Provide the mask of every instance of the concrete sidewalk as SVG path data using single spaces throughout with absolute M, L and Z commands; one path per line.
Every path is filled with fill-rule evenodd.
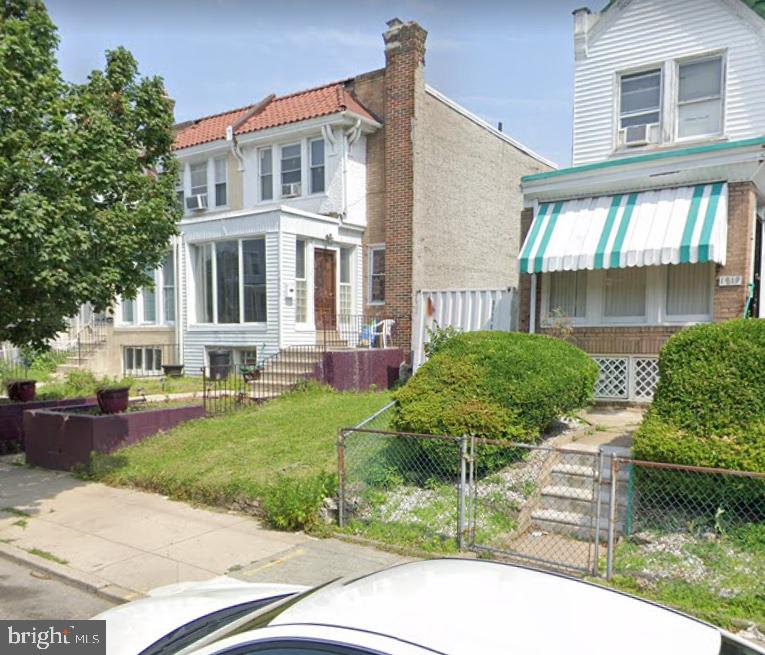
M 12 456 L 0 458 L 0 554 L 63 576 L 112 598 L 131 598 L 158 586 L 186 580 L 202 580 L 225 574 L 252 580 L 312 584 L 340 576 L 363 574 L 405 560 L 399 556 L 336 540 L 319 540 L 300 533 L 286 533 L 265 529 L 254 519 L 242 514 L 197 508 L 159 495 L 80 481 L 69 474 L 14 465 Z

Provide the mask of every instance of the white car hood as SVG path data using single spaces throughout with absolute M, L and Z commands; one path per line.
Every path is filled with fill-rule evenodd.
M 223 576 L 203 582 L 193 582 L 179 583 L 156 589 L 150 592 L 147 597 L 106 611 L 92 618 L 106 620 L 107 638 L 107 655 L 136 655 L 173 630 L 210 613 L 243 603 L 266 598 L 304 591 L 305 587 L 291 585 L 250 583 Z

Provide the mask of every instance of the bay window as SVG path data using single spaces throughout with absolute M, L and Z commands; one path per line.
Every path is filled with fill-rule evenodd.
M 684 138 L 716 135 L 722 133 L 723 97 L 723 61 L 721 56 L 685 62 L 678 65 L 677 130 L 677 138 Z
M 309 141 L 310 163 L 310 194 L 320 193 L 325 191 L 325 148 L 323 139 Z
M 134 299 L 123 298 L 120 302 L 120 313 L 117 320 L 120 325 L 140 325 L 149 326 L 167 324 L 172 324 L 175 320 L 175 261 L 174 250 L 169 250 L 160 267 L 147 272 L 153 283 L 139 289 Z
M 234 324 L 244 322 L 263 322 L 267 321 L 265 242 L 264 237 L 254 239 L 232 240 L 201 244 L 192 246 L 192 257 L 195 292 L 196 323 Z

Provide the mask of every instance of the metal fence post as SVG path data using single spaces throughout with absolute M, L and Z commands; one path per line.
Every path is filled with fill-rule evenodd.
M 600 575 L 599 553 L 600 541 L 601 517 L 601 501 L 603 454 L 600 449 L 597 454 L 596 461 L 595 481 L 594 500 L 596 503 L 596 508 L 594 542 L 594 551 L 593 574 L 597 576 Z
M 464 542 L 465 530 L 465 507 L 467 468 L 467 436 L 463 435 L 460 439 L 460 475 L 459 498 L 458 535 L 458 542 L 459 550 L 463 552 L 465 544 Z
M 609 513 L 608 532 L 607 555 L 607 566 L 606 577 L 609 581 L 613 575 L 615 540 L 615 527 L 617 516 L 617 481 L 619 470 L 619 460 L 613 453 L 611 456 L 611 481 L 609 499 Z
M 345 504 L 345 434 L 342 429 L 338 431 L 337 449 L 338 455 L 338 525 L 344 528 L 345 520 L 344 514 Z

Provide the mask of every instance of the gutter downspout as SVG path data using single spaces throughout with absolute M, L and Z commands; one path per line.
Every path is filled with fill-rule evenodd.
M 361 135 L 361 119 L 356 119 L 355 123 L 343 133 L 342 171 L 343 189 L 343 195 L 342 212 L 343 220 L 347 220 L 348 202 L 348 180 L 347 182 L 348 167 L 347 163 L 351 146 L 357 142 Z
M 537 300 L 536 302 L 537 294 L 537 274 L 533 273 L 531 276 L 531 286 L 530 293 L 531 293 L 530 302 L 529 333 L 536 333 L 536 310 Z
M 253 117 L 262 112 L 275 98 L 275 94 L 270 94 L 251 108 L 232 124 L 226 127 L 226 140 L 231 143 L 231 150 L 238 163 L 238 171 L 243 172 L 245 168 L 244 158 L 236 138 L 236 130 Z

